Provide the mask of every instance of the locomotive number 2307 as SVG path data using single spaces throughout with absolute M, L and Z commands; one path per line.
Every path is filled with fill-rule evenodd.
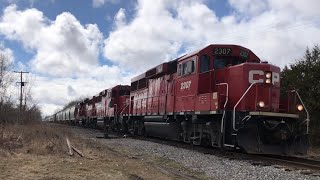
M 232 53 L 232 49 L 230 48 L 214 48 L 214 55 L 230 55 Z
M 185 89 L 189 89 L 191 85 L 191 81 L 186 81 L 181 83 L 181 89 L 180 87 L 181 90 Z

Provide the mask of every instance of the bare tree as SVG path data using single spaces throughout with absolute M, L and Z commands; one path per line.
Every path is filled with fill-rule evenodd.
M 24 86 L 23 91 L 24 100 L 23 105 L 23 111 L 19 112 L 15 102 L 14 103 L 14 99 L 15 98 L 11 99 L 11 93 L 13 93 L 12 89 L 14 80 L 13 74 L 11 70 L 13 65 L 8 56 L 4 53 L 0 51 L 0 123 L 25 123 L 32 122 L 36 121 L 36 122 L 41 120 L 41 112 L 39 107 L 33 102 L 31 93 L 31 89 L 34 81 L 34 77 L 27 77 L 26 81 L 29 82 Z
M 23 104 L 24 110 L 24 117 L 22 120 L 26 123 L 34 122 L 38 122 L 42 120 L 41 116 L 41 112 L 39 107 L 34 101 L 32 95 L 32 88 L 34 85 L 35 80 L 36 82 L 36 78 L 31 74 L 26 77 L 26 81 L 27 83 L 24 88 L 24 106 Z
M 4 107 L 11 105 L 10 100 L 10 94 L 8 93 L 8 89 L 10 85 L 13 81 L 13 79 L 10 71 L 12 67 L 12 63 L 9 58 L 6 54 L 0 52 L 0 121 L 3 121 L 4 119 Z M 6 107 L 5 109 L 7 109 Z

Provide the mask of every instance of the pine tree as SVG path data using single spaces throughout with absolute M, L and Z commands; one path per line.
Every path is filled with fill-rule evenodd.
M 319 46 L 315 46 L 311 51 L 308 47 L 306 50 L 305 55 L 294 63 L 288 66 L 285 66 L 281 74 L 281 82 L 282 90 L 288 90 L 293 89 L 297 89 L 308 110 L 310 114 L 311 124 L 311 134 L 320 134 L 320 124 L 320 50 Z M 281 93 L 284 94 L 284 91 Z

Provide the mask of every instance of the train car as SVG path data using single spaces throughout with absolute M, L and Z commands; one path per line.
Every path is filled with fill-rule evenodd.
M 53 123 L 54 121 L 55 123 L 55 115 L 51 115 L 49 118 L 49 122 Z
M 143 134 L 180 140 L 196 145 L 205 144 L 221 148 L 240 149 L 248 153 L 261 154 L 292 154 L 296 153 L 305 154 L 309 146 L 308 141 L 308 132 L 309 118 L 303 115 L 305 108 L 297 92 L 293 91 L 282 102 L 280 95 L 280 68 L 276 66 L 263 62 L 249 49 L 236 45 L 217 45 L 208 46 L 193 53 L 184 56 L 172 61 L 161 64 L 136 77 L 131 80 L 130 107 L 129 115 L 125 117 L 129 132 L 136 134 Z
M 74 115 L 76 124 L 86 127 L 98 128 L 96 127 L 104 128 L 105 126 L 112 127 L 118 127 L 118 130 L 122 123 L 122 118 L 120 119 L 124 114 L 129 114 L 129 103 L 128 105 L 130 94 L 130 86 L 126 85 L 119 85 L 105 90 L 96 95 L 91 98 L 87 98 L 70 109 L 74 112 Z
M 129 114 L 129 110 L 130 100 L 129 101 L 130 95 L 130 86 L 126 85 L 118 85 L 106 91 L 106 97 L 104 102 L 105 110 L 106 108 L 105 125 L 107 126 L 114 130 L 119 131 L 124 131 L 122 130 L 127 128 L 125 126 L 127 118 L 123 119 L 124 116 Z
M 173 115 L 174 109 L 175 100 L 174 95 L 174 77 L 176 73 L 177 63 L 177 59 L 157 66 L 138 76 L 132 79 L 131 85 L 130 100 L 130 111 L 128 123 L 129 129 L 130 132 L 141 135 L 146 133 L 150 135 L 175 139 L 179 139 L 180 135 L 178 128 L 179 124 L 171 118 L 172 119 L 168 118 Z
M 50 119 L 51 116 L 47 116 L 42 120 L 46 122 L 51 122 Z
M 69 107 L 67 111 L 68 115 L 67 113 L 67 117 L 69 122 L 68 123 L 72 125 L 76 124 L 75 123 L 76 111 L 76 106 L 71 106 L 73 107 Z
M 75 116 L 77 117 L 76 120 L 77 123 L 76 124 L 83 126 L 85 126 L 89 115 L 88 108 L 89 98 L 84 99 L 82 102 L 81 102 L 77 104 L 78 112 L 79 113 Z
M 87 107 L 87 114 L 86 119 L 85 119 L 81 122 L 85 122 L 85 126 L 87 126 L 91 127 L 96 128 L 97 122 L 97 108 L 98 104 L 101 104 L 101 96 L 99 95 L 95 95 L 97 96 L 94 96 L 90 99 L 88 100 Z
M 105 123 L 104 120 L 105 122 L 106 114 L 106 109 L 104 103 L 107 95 L 107 91 L 109 90 L 106 89 L 99 93 L 99 99 L 96 103 L 95 108 L 96 106 L 96 126 L 100 128 L 103 128 Z
M 57 113 L 53 114 L 53 122 L 56 123 L 57 123 L 58 119 L 57 117 Z
M 61 111 L 57 112 L 56 117 L 57 117 L 57 121 L 58 123 L 62 123 L 63 121 L 63 113 L 64 112 Z

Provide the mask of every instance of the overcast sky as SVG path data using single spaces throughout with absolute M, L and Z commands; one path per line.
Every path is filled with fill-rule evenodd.
M 118 84 L 129 84 L 132 77 L 154 66 L 210 44 L 238 44 L 250 49 L 263 60 L 282 67 L 295 61 L 303 56 L 306 47 L 312 47 L 320 42 L 320 0 L 314 0 L 181 0 L 91 0 L 82 1 L 70 0 L 0 0 L 0 51 L 8 55 L 13 62 L 15 70 L 25 70 L 30 72 L 29 80 L 32 85 L 33 102 L 39 105 L 45 115 L 50 114 L 68 102 L 79 97 L 91 96 L 105 89 Z

